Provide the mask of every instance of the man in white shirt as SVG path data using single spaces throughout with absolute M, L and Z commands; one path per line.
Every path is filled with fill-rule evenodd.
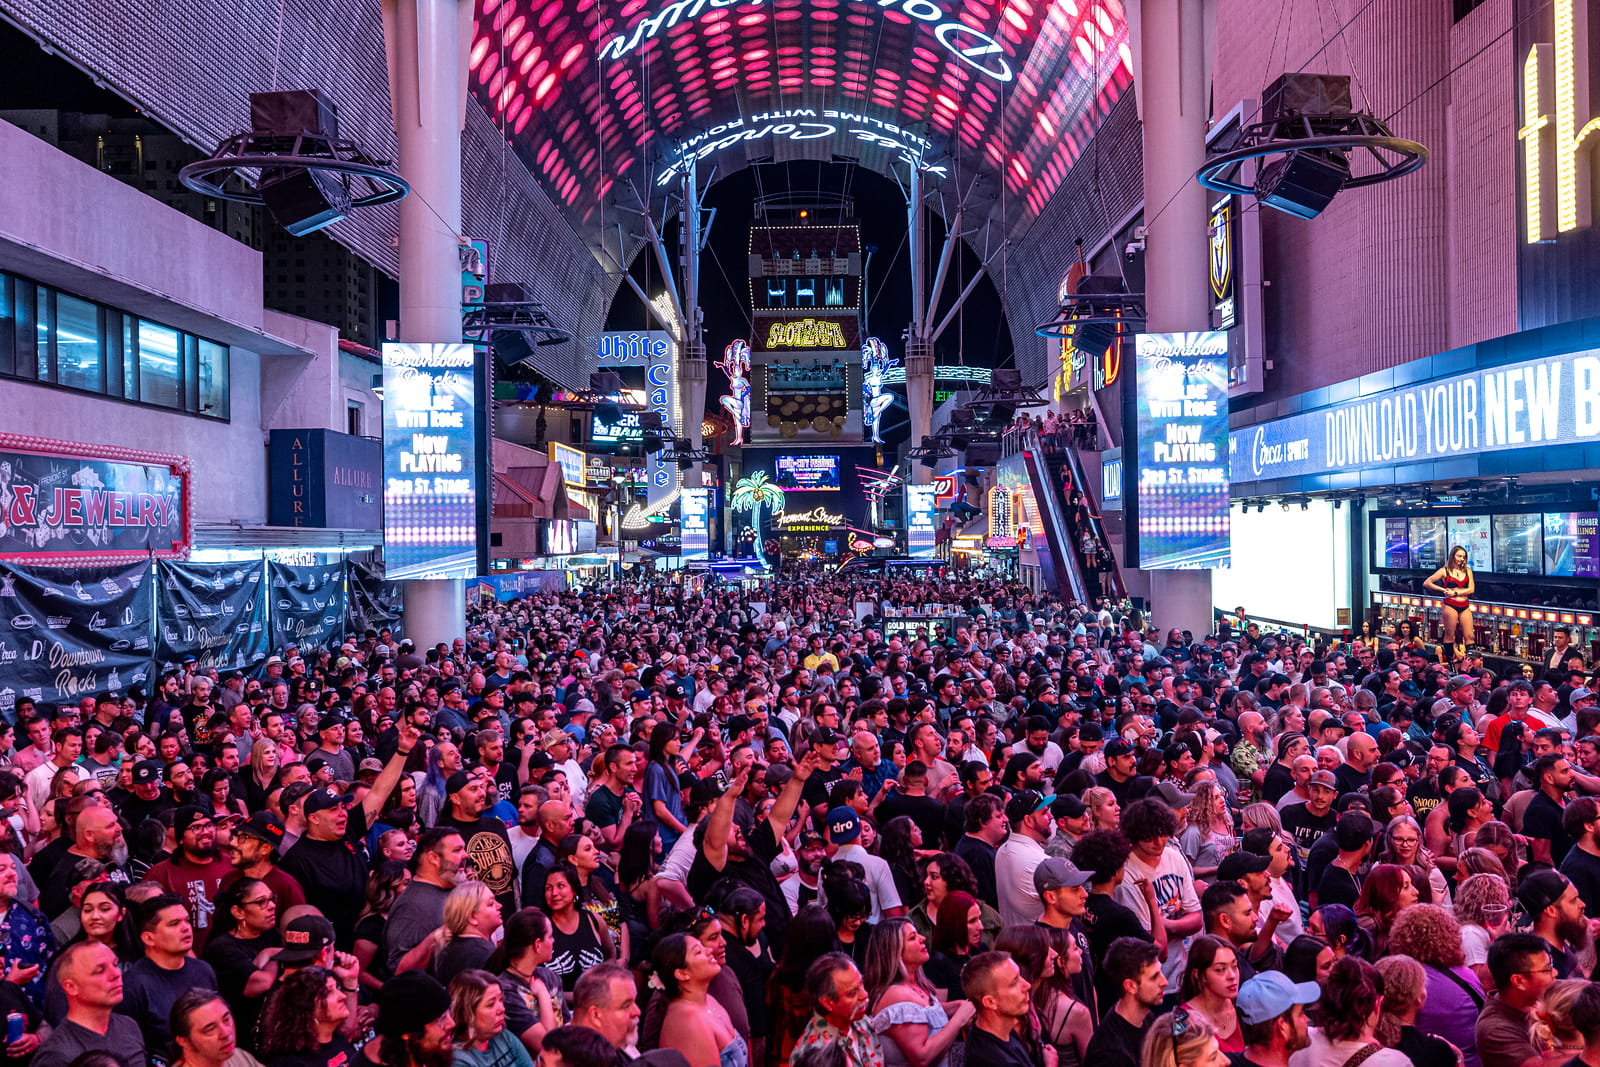
M 871 854 L 859 844 L 860 818 L 853 808 L 841 805 L 832 809 L 828 815 L 829 850 L 834 860 L 854 862 L 861 865 L 865 873 L 865 881 L 871 893 L 872 909 L 868 921 L 875 924 L 883 917 L 894 918 L 905 913 L 890 867 L 886 861 Z
M 566 775 L 574 804 L 581 808 L 588 795 L 588 778 L 575 758 L 577 744 L 572 735 L 562 730 L 553 728 L 544 733 L 542 748 L 552 757 L 554 768 L 563 771 Z
M 76 727 L 63 727 L 56 730 L 53 735 L 55 747 L 51 757 L 26 774 L 25 783 L 29 805 L 36 811 L 40 810 L 48 799 L 53 779 L 58 772 L 69 767 L 74 769 L 78 782 L 90 778 L 90 772 L 75 764 L 82 752 L 82 732 Z
M 1126 865 L 1126 876 L 1113 894 L 1116 900 L 1132 910 L 1146 929 L 1150 928 L 1150 909 L 1139 884 L 1147 880 L 1154 889 L 1156 904 L 1162 910 L 1169 941 L 1168 954 L 1162 965 L 1170 993 L 1175 993 L 1186 964 L 1189 938 L 1202 930 L 1203 917 L 1189 862 L 1171 842 L 1179 827 L 1177 816 L 1159 799 L 1147 798 L 1134 802 L 1123 809 L 1120 829 L 1134 846 Z
M 1031 924 L 1043 914 L 1043 905 L 1034 884 L 1034 871 L 1048 856 L 1043 846 L 1053 831 L 1053 819 L 1048 808 L 1056 797 L 1022 789 L 1006 803 L 1005 813 L 1012 832 L 995 854 L 995 881 L 1002 924 Z

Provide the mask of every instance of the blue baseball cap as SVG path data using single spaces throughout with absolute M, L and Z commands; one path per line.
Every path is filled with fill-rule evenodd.
M 1264 1024 L 1286 1013 L 1296 1004 L 1307 1005 L 1314 1004 L 1320 999 L 1321 989 L 1316 982 L 1294 983 L 1280 971 L 1263 971 L 1240 985 L 1235 1005 L 1241 1019 L 1252 1026 Z
M 835 844 L 844 844 L 856 841 L 860 834 L 860 822 L 859 817 L 853 808 L 842 805 L 832 809 L 828 816 L 828 827 L 830 840 Z

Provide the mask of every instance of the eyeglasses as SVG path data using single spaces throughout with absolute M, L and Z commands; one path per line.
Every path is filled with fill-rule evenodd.
M 1513 973 L 1524 975 L 1536 975 L 1548 973 L 1556 973 L 1557 969 L 1552 965 L 1543 968 L 1533 969 Z
M 255 899 L 241 901 L 240 906 L 248 907 L 253 906 L 264 906 L 275 901 L 275 897 L 269 894 Z

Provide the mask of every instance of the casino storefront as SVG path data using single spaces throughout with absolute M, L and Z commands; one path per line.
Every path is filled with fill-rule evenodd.
M 1230 440 L 1234 557 L 1252 564 L 1217 573 L 1215 604 L 1227 612 L 1243 607 L 1246 618 L 1331 635 L 1391 632 L 1407 621 L 1430 648 L 1440 644 L 1444 624 L 1443 599 L 1423 585 L 1457 545 L 1466 550 L 1475 577 L 1474 642 L 1501 672 L 1552 665 L 1557 630 L 1565 631 L 1591 668 L 1600 658 L 1600 348 L 1595 320 L 1527 331 L 1465 347 L 1232 415 Z

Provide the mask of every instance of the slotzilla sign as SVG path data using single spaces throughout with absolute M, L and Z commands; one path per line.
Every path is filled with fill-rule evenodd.
M 1270 479 L 1355 470 L 1559 444 L 1577 444 L 1600 440 L 1600 350 L 1593 349 L 1511 364 L 1389 390 L 1316 411 L 1275 420 L 1235 432 L 1230 439 L 1231 480 L 1234 485 Z

